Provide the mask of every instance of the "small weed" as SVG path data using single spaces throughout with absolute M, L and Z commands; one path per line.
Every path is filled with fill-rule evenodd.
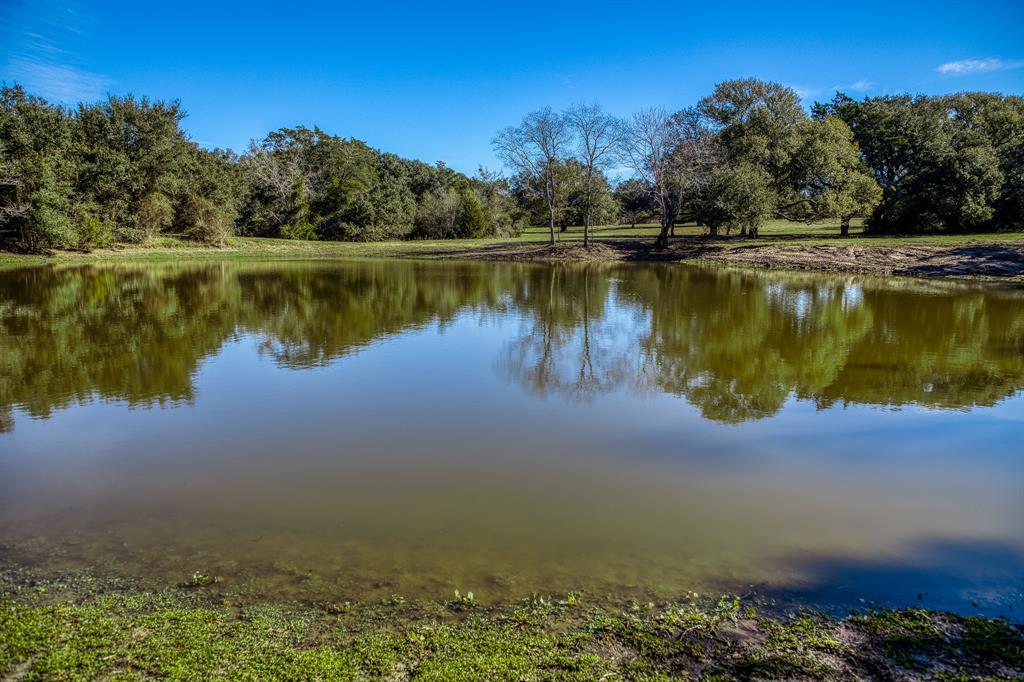
M 213 576 L 196 570 L 187 581 L 181 584 L 182 587 L 191 588 L 200 588 L 209 586 L 220 582 L 221 578 L 217 576 Z
M 472 590 L 463 595 L 457 588 L 454 592 L 454 599 L 450 600 L 447 605 L 452 611 L 460 611 L 475 608 L 478 604 Z

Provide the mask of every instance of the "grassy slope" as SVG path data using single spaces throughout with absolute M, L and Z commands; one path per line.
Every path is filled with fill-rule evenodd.
M 90 253 L 60 252 L 47 256 L 0 253 L 0 266 L 16 266 L 49 263 L 168 260 L 186 256 L 190 259 L 291 258 L 430 257 L 498 245 L 540 245 L 548 240 L 547 228 L 530 228 L 522 236 L 505 239 L 437 240 L 362 243 L 356 242 L 307 242 L 247 237 L 233 237 L 224 248 L 207 247 L 167 236 L 155 238 L 145 244 L 125 246 L 114 249 L 99 249 Z M 774 220 L 764 227 L 757 240 L 736 238 L 715 241 L 716 245 L 728 248 L 756 245 L 779 244 L 790 246 L 853 244 L 868 246 L 936 245 L 951 246 L 970 244 L 1011 244 L 1024 246 L 1024 232 L 986 234 L 865 237 L 855 227 L 853 239 L 838 241 L 838 228 L 828 225 L 800 225 Z M 656 226 L 642 225 L 635 227 L 613 226 L 594 228 L 594 238 L 606 242 L 648 240 L 653 241 L 658 231 Z M 701 234 L 701 228 L 689 225 L 677 228 L 677 237 L 695 237 Z M 573 228 L 559 236 L 560 241 L 578 241 L 582 239 L 582 228 Z

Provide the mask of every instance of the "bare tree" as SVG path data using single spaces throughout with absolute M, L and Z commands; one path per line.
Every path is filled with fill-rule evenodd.
M 672 187 L 674 180 L 674 151 L 677 141 L 671 117 L 663 108 L 648 108 L 635 113 L 625 125 L 622 146 L 622 159 L 652 191 L 660 216 L 660 232 L 655 244 L 656 248 L 667 248 L 669 231 L 673 220 L 674 210 Z
M 672 153 L 673 158 L 670 166 L 671 182 L 673 194 L 677 195 L 674 202 L 671 233 L 674 237 L 674 225 L 677 220 L 689 218 L 696 219 L 700 225 L 700 218 L 696 206 L 709 189 L 716 170 L 725 162 L 725 150 L 716 133 L 709 125 L 698 109 L 688 108 L 675 113 L 671 119 L 675 146 Z M 688 205 L 690 212 L 683 212 Z
M 557 166 L 563 160 L 570 141 L 569 129 L 564 117 L 556 113 L 548 106 L 527 115 L 518 127 L 509 127 L 499 132 L 492 141 L 493 149 L 503 161 L 523 175 L 537 180 L 549 212 L 550 243 L 555 244 L 555 226 L 561 190 Z
M 621 125 L 617 119 L 604 113 L 598 104 L 577 104 L 570 108 L 566 115 L 566 122 L 574 139 L 575 155 L 583 170 L 584 216 L 584 246 L 589 249 L 589 235 L 598 177 L 613 162 L 615 154 L 620 149 Z

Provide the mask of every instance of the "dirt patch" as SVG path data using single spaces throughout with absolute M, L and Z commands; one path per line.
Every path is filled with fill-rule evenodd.
M 586 248 L 578 241 L 549 244 L 501 244 L 449 251 L 437 255 L 442 258 L 511 261 L 560 262 L 596 262 L 617 261 L 625 259 L 627 251 L 605 243 L 595 242 Z
M 654 249 L 650 243 L 635 241 L 595 242 L 585 249 L 580 242 L 566 242 L 550 245 L 512 243 L 449 251 L 434 255 L 440 258 L 484 260 L 553 262 L 677 261 L 698 259 L 753 265 L 770 268 L 926 277 L 971 277 L 1024 279 L 1024 246 L 989 244 L 947 246 L 938 245 L 884 246 L 861 242 L 839 245 L 791 245 L 772 243 L 731 248 L 719 242 L 707 240 L 686 240 L 673 243 L 668 249 Z
M 754 264 L 762 267 L 861 273 L 871 273 L 928 277 L 979 277 L 1024 278 L 1024 247 L 1001 245 L 985 245 L 948 247 L 932 245 L 889 247 L 858 244 L 842 246 L 778 246 L 771 245 L 738 248 L 713 255 L 712 259 Z

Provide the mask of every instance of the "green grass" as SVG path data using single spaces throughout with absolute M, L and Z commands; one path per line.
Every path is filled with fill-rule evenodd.
M 699 603 L 695 597 L 677 603 L 643 604 L 577 596 L 538 598 L 486 606 L 463 599 L 433 602 L 396 599 L 338 604 L 264 601 L 211 582 L 202 586 L 159 586 L 140 580 L 105 578 L 86 572 L 65 573 L 53 579 L 9 564 L 0 568 L 0 678 L 33 680 L 148 679 L 344 679 L 486 680 L 851 679 L 888 671 L 888 679 L 935 678 L 954 672 L 957 679 L 1015 679 L 1024 674 L 1024 629 L 1001 620 L 950 615 L 919 610 L 865 612 L 840 620 L 813 612 L 763 614 L 731 597 Z
M 838 226 L 830 223 L 818 223 L 809 225 L 781 220 L 770 220 L 760 229 L 758 238 L 742 238 L 737 235 L 719 238 L 713 242 L 729 248 L 782 242 L 795 245 L 832 245 L 855 244 L 890 246 L 914 244 L 955 245 L 971 243 L 1006 243 L 1024 245 L 1024 231 L 968 234 L 931 233 L 918 235 L 865 235 L 862 225 L 855 223 L 848 238 L 840 238 Z M 658 225 L 646 224 L 633 227 L 627 226 L 605 226 L 593 228 L 592 235 L 600 241 L 632 241 L 638 239 L 648 239 L 653 242 L 659 231 Z M 544 227 L 531 227 L 514 241 L 545 242 L 548 238 L 548 229 Z M 676 239 L 704 237 L 704 229 L 692 224 L 676 227 Z M 557 237 L 562 241 L 582 241 L 582 228 L 574 227 Z
M 166 261 L 186 256 L 190 259 L 280 259 L 397 258 L 435 257 L 503 245 L 544 245 L 549 238 L 546 227 L 531 227 L 518 237 L 481 239 L 372 242 L 310 242 L 250 237 L 234 237 L 222 248 L 209 247 L 170 236 L 156 237 L 141 245 L 129 245 L 89 252 L 57 252 L 49 256 L 0 253 L 0 266 L 21 266 L 51 263 L 105 262 L 116 261 Z M 765 224 L 758 239 L 732 237 L 713 240 L 715 244 L 727 249 L 754 245 L 779 244 L 796 246 L 819 245 L 900 246 L 915 244 L 950 246 L 972 244 L 1007 244 L 1024 245 L 1024 232 L 1011 232 L 980 234 L 932 234 L 913 236 L 865 236 L 859 226 L 854 226 L 851 239 L 839 239 L 837 226 L 826 224 L 806 225 L 777 220 Z M 653 241 L 658 232 L 657 225 L 604 226 L 593 228 L 593 238 L 607 243 L 645 241 Z M 702 235 L 704 230 L 694 225 L 678 226 L 676 240 L 692 239 Z M 559 242 L 578 242 L 582 240 L 582 228 L 576 227 L 558 235 Z

